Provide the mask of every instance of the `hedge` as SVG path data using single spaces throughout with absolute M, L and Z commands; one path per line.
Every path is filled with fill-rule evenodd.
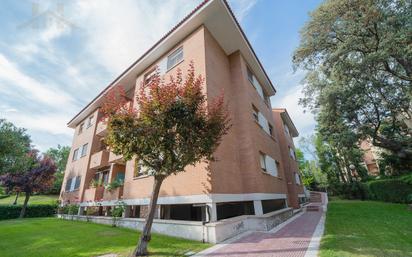
M 412 185 L 406 181 L 397 177 L 396 179 L 387 179 L 372 181 L 366 183 L 368 187 L 368 197 L 373 200 L 377 200 L 381 201 L 399 203 L 410 203 L 412 194 Z
M 52 204 L 43 204 L 41 205 L 29 205 L 27 206 L 25 218 L 38 217 L 44 217 L 53 216 L 56 212 L 56 210 L 57 206 Z M 11 219 L 18 218 L 19 217 L 22 206 L 23 205 L 0 205 L 0 220 Z

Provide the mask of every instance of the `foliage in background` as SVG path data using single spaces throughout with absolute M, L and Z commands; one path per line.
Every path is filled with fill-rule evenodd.
M 38 205 L 29 205 L 27 208 L 25 216 L 26 218 L 41 217 L 48 217 L 52 216 L 56 213 L 57 205 L 55 204 L 40 204 Z M 22 205 L 0 205 L 0 220 L 10 219 L 14 219 L 19 218 L 22 207 Z
M 30 137 L 23 128 L 18 128 L 11 123 L 3 119 L 0 119 L 0 175 L 7 173 L 13 173 L 18 172 L 26 168 L 27 160 L 27 153 L 29 152 L 30 148 L 31 141 Z
M 394 178 L 390 179 L 385 179 L 367 182 L 368 189 L 369 195 L 369 199 L 383 201 L 387 202 L 402 203 L 412 203 L 412 199 L 410 199 L 410 195 L 412 195 L 412 183 L 408 183 L 408 182 L 400 178 Z
M 154 180 L 148 216 L 138 246 L 133 254 L 136 256 L 147 255 L 147 246 L 151 238 L 150 234 L 160 187 L 165 178 L 173 174 L 184 172 L 186 167 L 203 161 L 207 162 L 213 160 L 213 155 L 222 138 L 227 132 L 229 128 L 228 114 L 224 102 L 223 95 L 214 99 L 207 99 L 203 92 L 204 80 L 201 76 L 196 76 L 193 63 L 191 63 L 184 80 L 181 70 L 177 71 L 177 75 L 166 81 L 160 77 L 158 71 L 141 85 L 135 102 L 137 106 L 126 105 L 128 100 L 123 90 L 111 91 L 105 95 L 105 101 L 102 108 L 108 123 L 108 134 L 106 138 L 106 143 L 115 154 L 122 155 L 126 161 L 135 157 L 142 171 L 147 174 L 153 176 Z
M 307 70 L 304 87 L 304 98 L 300 100 L 301 104 L 317 114 L 318 131 L 322 135 L 321 139 L 327 146 L 341 169 L 338 180 L 343 180 L 344 169 L 350 161 L 355 165 L 360 152 L 356 146 L 359 140 L 371 139 L 373 145 L 387 150 L 390 155 L 397 156 L 386 163 L 398 166 L 392 171 L 412 171 L 412 112 L 411 108 L 412 98 L 412 25 L 412 2 L 400 0 L 356 0 L 352 1 L 340 0 L 326 0 L 311 15 L 311 19 L 302 30 L 300 46 L 295 50 L 294 61 L 295 67 Z M 329 156 L 325 156 L 326 161 L 330 161 Z
M 299 148 L 296 148 L 296 154 L 300 173 L 302 178 L 302 182 L 308 190 L 319 191 L 323 191 L 327 190 L 328 184 L 327 178 L 325 174 L 320 169 L 316 159 L 308 160 L 305 159 L 304 154 Z M 299 147 L 305 147 L 306 141 L 305 143 L 306 138 L 302 137 L 302 138 L 299 142 Z
M 64 146 L 58 145 L 57 148 L 49 148 L 45 153 L 45 155 L 49 156 L 54 162 L 55 163 L 57 168 L 56 172 L 54 176 L 54 181 L 53 186 L 47 191 L 43 193 L 47 194 L 60 194 L 60 192 L 64 177 L 64 173 L 69 155 L 70 153 L 70 147 L 68 146 Z
M 54 174 L 56 170 L 56 167 L 52 159 L 46 156 L 39 156 L 38 151 L 33 149 L 28 154 L 29 165 L 26 165 L 27 169 L 14 173 L 7 173 L 1 176 L 0 177 L 0 184 L 6 188 L 10 191 L 25 192 L 25 200 L 21 209 L 20 218 L 24 218 L 30 196 L 34 193 L 43 191 L 51 187 L 54 178 Z

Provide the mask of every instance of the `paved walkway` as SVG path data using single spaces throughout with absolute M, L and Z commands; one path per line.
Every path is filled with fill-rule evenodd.
M 265 232 L 248 232 L 239 238 L 230 241 L 225 243 L 219 244 L 197 255 L 198 256 L 209 256 L 232 257 L 238 256 L 245 257 L 301 257 L 316 256 L 319 244 L 320 238 L 323 233 L 324 215 L 323 206 L 319 206 L 321 207 L 319 211 L 311 211 L 300 213 L 283 224 L 275 228 L 271 231 Z M 325 197 L 323 195 L 321 204 L 312 203 L 309 205 L 322 205 L 326 206 Z

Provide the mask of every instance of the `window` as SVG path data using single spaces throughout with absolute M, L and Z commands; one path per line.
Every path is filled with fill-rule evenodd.
M 135 159 L 134 176 L 134 177 L 138 177 L 144 175 L 144 172 L 141 164 L 139 160 L 138 162 L 138 159 Z
M 295 151 L 290 147 L 289 146 L 290 157 L 294 160 L 296 160 Z
M 295 172 L 295 181 L 297 185 L 300 185 L 301 184 L 300 179 L 300 178 L 299 174 Z
M 81 157 L 84 157 L 87 153 L 88 144 L 84 144 L 82 148 L 81 149 Z
M 167 57 L 167 70 L 169 70 L 175 66 L 176 65 L 183 60 L 183 47 L 180 47 Z
M 72 178 L 68 179 L 67 179 L 65 187 L 65 191 L 68 192 L 70 191 L 71 182 Z
M 84 127 L 84 123 L 82 123 L 79 125 L 78 134 L 81 134 L 83 131 Z
M 290 135 L 289 129 L 287 125 L 285 124 L 284 123 L 284 128 L 286 135 Z
M 269 129 L 269 133 L 272 137 L 273 135 L 273 127 L 269 122 L 268 125 Z
M 261 169 L 266 172 L 267 172 L 266 161 L 266 155 L 260 152 L 260 161 Z
M 247 75 L 248 79 L 250 82 L 254 87 L 259 95 L 264 101 L 268 106 L 269 104 L 268 97 L 265 93 L 262 87 L 256 77 L 253 73 L 249 67 L 247 67 Z
M 74 189 L 75 190 L 79 188 L 80 187 L 81 177 L 82 176 L 77 176 L 75 180 Z
M 253 72 L 249 69 L 251 68 L 247 67 L 247 76 L 249 80 L 252 84 L 254 83 L 253 80 L 254 82 L 253 76 L 254 78 Z
M 253 112 L 253 116 L 255 120 L 255 121 L 259 123 L 259 111 L 253 104 L 252 106 Z
M 69 191 L 74 191 L 76 183 L 76 178 L 71 178 L 70 189 Z
M 88 128 L 93 125 L 93 120 L 94 116 L 93 115 L 89 117 L 87 123 L 87 128 Z
M 264 99 L 265 103 L 270 107 L 271 107 L 270 101 L 270 97 L 264 92 L 263 91 Z
M 73 153 L 72 161 L 73 160 L 74 161 L 78 159 L 78 155 L 79 149 L 75 149 Z
M 154 68 L 148 72 L 144 75 L 144 84 L 146 85 L 150 84 L 150 83 L 153 79 L 156 74 L 156 68 Z

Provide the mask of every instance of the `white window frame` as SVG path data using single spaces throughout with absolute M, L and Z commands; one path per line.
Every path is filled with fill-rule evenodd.
M 268 173 L 267 169 L 266 158 L 266 154 L 265 154 L 261 152 L 259 152 L 259 154 L 260 166 L 263 172 Z
M 79 127 L 78 131 L 78 135 L 82 134 L 84 130 L 84 122 L 80 124 Z
M 289 147 L 289 151 L 290 157 L 294 160 L 296 160 L 296 157 L 294 149 L 291 147 Z
M 69 190 L 70 192 L 75 190 L 76 178 L 77 177 L 72 177 L 71 180 L 70 189 Z
M 87 155 L 88 145 L 88 143 L 84 144 L 81 148 L 80 155 L 80 157 L 83 157 Z
M 260 126 L 259 119 L 259 111 L 252 103 L 252 114 L 254 118 L 254 119 Z
M 287 136 L 288 135 L 289 137 L 290 133 L 290 132 L 288 127 L 285 123 L 284 125 L 284 129 Z
M 78 148 L 73 151 L 73 155 L 72 160 L 74 161 L 78 160 L 79 150 L 79 148 Z
M 88 118 L 87 123 L 87 128 L 91 127 L 93 125 L 93 121 L 94 115 L 92 115 Z
M 167 71 L 171 70 L 173 68 L 184 60 L 184 57 L 183 46 L 181 46 L 167 56 Z
M 297 185 L 301 185 L 300 177 L 298 173 L 296 171 L 295 174 L 295 181 Z

